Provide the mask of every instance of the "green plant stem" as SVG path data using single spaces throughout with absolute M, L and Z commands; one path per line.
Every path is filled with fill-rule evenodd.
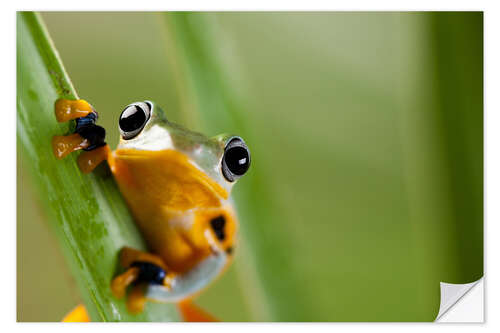
M 30 172 L 37 187 L 38 193 L 80 291 L 83 300 L 93 321 L 175 321 L 179 319 L 176 308 L 172 305 L 148 303 L 144 312 L 139 315 L 132 315 L 127 312 L 124 300 L 119 300 L 113 297 L 110 291 L 110 283 L 118 268 L 117 254 L 124 245 L 144 250 L 145 246 L 137 230 L 124 201 L 107 166 L 99 167 L 94 173 L 87 175 L 81 173 L 76 164 L 76 153 L 61 161 L 54 157 L 51 150 L 51 136 L 69 133 L 71 123 L 57 124 L 54 114 L 54 102 L 59 98 L 78 98 L 39 15 L 32 12 L 22 12 L 17 14 L 17 129 L 18 147 L 22 155 L 22 163 Z M 50 258 L 40 258 L 40 260 L 50 260 Z

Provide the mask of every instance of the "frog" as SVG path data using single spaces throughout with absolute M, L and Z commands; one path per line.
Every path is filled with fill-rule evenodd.
M 127 310 L 134 314 L 143 312 L 147 301 L 176 303 L 185 320 L 200 321 L 213 321 L 213 317 L 191 301 L 227 269 L 233 259 L 238 228 L 238 221 L 234 205 L 230 196 L 233 185 L 249 170 L 251 161 L 250 150 L 241 136 L 226 134 L 209 137 L 168 120 L 167 115 L 155 102 L 148 100 L 128 104 L 121 113 L 118 122 L 120 140 L 115 150 L 111 150 L 105 140 L 106 130 L 97 124 L 98 114 L 92 105 L 85 100 L 58 99 L 55 103 L 55 115 L 58 122 L 74 122 L 73 133 L 66 135 L 55 135 L 52 139 L 52 148 L 55 158 L 62 159 L 75 151 L 82 151 L 77 158 L 79 169 L 86 175 L 102 163 L 107 163 L 112 174 L 138 228 L 147 245 L 146 251 L 124 246 L 117 255 L 122 269 L 110 282 L 111 293 L 118 298 L 126 297 Z M 86 317 L 85 307 L 80 306 L 67 318 Z

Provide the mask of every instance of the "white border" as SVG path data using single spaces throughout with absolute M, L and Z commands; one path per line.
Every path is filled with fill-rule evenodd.
M 2 263 L 1 285 L 3 289 L 0 312 L 4 329 L 25 331 L 44 330 L 56 331 L 69 329 L 67 325 L 49 324 L 40 325 L 15 323 L 16 313 L 16 291 L 15 284 L 16 250 L 15 237 L 16 231 L 15 194 L 15 144 L 16 140 L 15 113 L 16 78 L 15 58 L 16 36 L 15 10 L 24 10 L 204 10 L 362 10 L 366 11 L 407 10 L 485 10 L 485 157 L 485 223 L 485 259 L 492 258 L 487 263 L 485 271 L 486 283 L 486 325 L 480 325 L 498 331 L 500 327 L 499 310 L 499 257 L 500 216 L 498 208 L 500 201 L 499 185 L 500 169 L 499 153 L 500 149 L 500 106 L 498 100 L 500 86 L 499 51 L 500 15 L 496 1 L 434 1 L 425 0 L 403 4 L 401 1 L 346 1 L 342 2 L 324 1 L 264 1 L 256 0 L 244 3 L 231 1 L 191 1 L 165 2 L 144 0 L 133 2 L 119 2 L 120 7 L 101 1 L 89 0 L 78 2 L 59 1 L 3 1 L 1 13 L 2 35 L 2 62 L 1 92 L 3 98 L 1 139 L 3 152 L 2 177 L 2 222 L 1 244 L 4 255 Z M 291 331 L 309 329 L 326 332 L 337 331 L 357 331 L 364 328 L 373 332 L 399 332 L 403 329 L 409 332 L 419 332 L 423 330 L 441 330 L 465 331 L 476 330 L 471 325 L 449 324 L 315 324 L 249 324 L 243 325 L 233 324 L 205 325 L 185 324 L 148 324 L 147 330 L 173 330 L 180 332 L 195 330 L 226 332 L 255 332 L 255 330 L 284 328 Z M 123 332 L 139 330 L 138 324 L 91 324 L 93 330 L 118 329 Z M 88 325 L 72 325 L 70 329 L 75 331 L 88 330 Z
M 244 2 L 240 1 L 218 0 L 205 1 L 201 0 L 173 1 L 144 0 L 140 1 L 121 1 L 118 6 L 111 2 L 107 3 L 96 0 L 90 0 L 78 2 L 71 2 L 59 0 L 44 1 L 28 0 L 16 1 L 14 5 L 9 5 L 15 10 L 55 10 L 59 11 L 70 10 L 113 11 L 150 11 L 173 10 L 182 11 L 186 10 L 209 11 L 233 11 L 237 10 L 254 11 L 321 11 L 325 10 L 338 11 L 402 11 L 409 10 L 416 11 L 439 10 L 482 10 L 493 6 L 494 1 L 475 1 L 455 0 L 441 1 L 423 0 L 416 2 L 389 1 L 385 0 L 373 1 L 362 1 L 358 0 L 344 1 L 333 1 L 317 0 L 299 1 L 295 0 L 283 1 L 256 0 Z

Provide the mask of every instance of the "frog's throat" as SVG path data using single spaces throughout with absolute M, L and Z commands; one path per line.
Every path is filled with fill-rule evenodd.
M 108 155 L 108 160 L 111 170 L 117 179 L 126 182 L 131 182 L 138 179 L 138 177 L 149 181 L 156 180 L 160 183 L 167 178 L 171 181 L 162 185 L 169 186 L 169 184 L 183 183 L 186 182 L 209 191 L 222 200 L 227 200 L 229 196 L 229 192 L 204 172 L 192 161 L 184 153 L 171 149 L 152 151 L 126 148 L 124 149 L 118 149 Z M 132 173 L 140 173 L 135 175 Z

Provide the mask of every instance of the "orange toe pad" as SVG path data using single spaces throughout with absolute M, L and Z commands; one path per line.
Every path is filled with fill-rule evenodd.
M 90 112 L 94 111 L 92 107 L 89 103 L 84 100 L 78 100 L 58 99 L 55 104 L 55 112 L 56 118 L 58 122 L 65 122 L 74 119 L 87 116 Z
M 89 142 L 78 134 L 77 133 L 65 136 L 54 136 L 52 139 L 52 146 L 53 152 L 57 159 L 61 159 L 65 157 L 72 152 L 77 151 L 75 150 L 83 149 L 89 146 Z

